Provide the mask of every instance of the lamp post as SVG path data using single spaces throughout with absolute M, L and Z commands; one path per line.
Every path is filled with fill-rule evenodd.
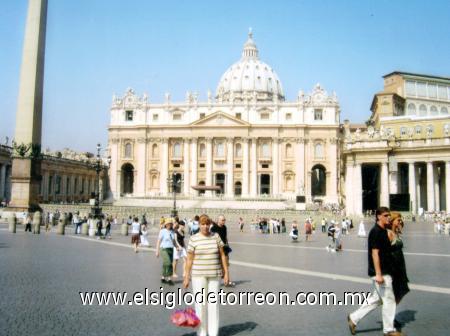
M 177 185 L 181 185 L 183 183 L 183 179 L 182 177 L 177 180 L 177 173 L 173 172 L 171 178 L 170 176 L 167 180 L 169 188 L 170 189 L 171 188 L 172 189 L 173 197 L 173 208 L 171 212 L 171 217 L 175 217 L 178 216 L 178 212 L 176 206 L 176 191 Z
M 93 218 L 98 218 L 100 217 L 102 212 L 102 208 L 100 208 L 100 174 L 102 170 L 106 168 L 102 163 L 101 157 L 100 155 L 101 149 L 101 145 L 99 142 L 97 145 L 97 154 L 95 163 L 93 165 L 94 170 L 95 168 L 96 174 L 95 193 L 94 198 L 95 196 L 95 201 L 94 205 L 91 209 L 91 214 L 95 217 Z M 109 165 L 111 161 L 111 157 L 108 157 L 108 165 Z

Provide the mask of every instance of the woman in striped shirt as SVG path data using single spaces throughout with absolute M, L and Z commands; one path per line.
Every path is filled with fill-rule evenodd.
M 217 336 L 219 328 L 219 307 L 217 303 L 218 299 L 219 285 L 219 279 L 222 275 L 225 283 L 229 281 L 228 267 L 225 254 L 223 249 L 224 245 L 218 234 L 213 234 L 210 232 L 211 220 L 207 215 L 202 215 L 199 220 L 200 232 L 190 237 L 187 250 L 188 254 L 186 266 L 186 272 L 183 284 L 184 288 L 188 288 L 192 276 L 193 293 L 204 292 L 205 297 L 203 299 L 206 304 L 195 304 L 196 315 L 200 318 L 201 322 L 198 332 L 198 336 Z M 216 303 L 206 302 L 206 295 L 209 293 L 215 293 Z

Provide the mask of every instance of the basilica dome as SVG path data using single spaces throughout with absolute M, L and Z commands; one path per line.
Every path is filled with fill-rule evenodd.
M 278 76 L 270 66 L 259 60 L 258 51 L 251 32 L 249 32 L 248 40 L 244 45 L 241 59 L 226 70 L 222 76 L 217 87 L 216 96 L 217 100 L 236 102 L 234 101 L 255 100 L 261 101 L 268 100 L 284 100 L 284 96 L 281 83 Z

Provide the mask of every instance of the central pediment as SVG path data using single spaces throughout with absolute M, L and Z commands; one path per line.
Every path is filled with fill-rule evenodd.
M 189 126 L 202 127 L 219 127 L 224 126 L 231 127 L 235 126 L 236 127 L 247 127 L 251 125 L 247 122 L 242 120 L 223 112 L 218 111 L 201 119 L 195 121 Z

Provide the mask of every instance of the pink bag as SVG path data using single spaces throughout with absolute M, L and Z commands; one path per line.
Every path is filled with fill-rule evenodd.
M 190 308 L 188 308 L 184 310 L 177 310 L 172 314 L 170 318 L 172 323 L 177 326 L 182 327 L 190 327 L 195 328 L 200 324 L 200 320 L 196 314 L 194 309 Z

